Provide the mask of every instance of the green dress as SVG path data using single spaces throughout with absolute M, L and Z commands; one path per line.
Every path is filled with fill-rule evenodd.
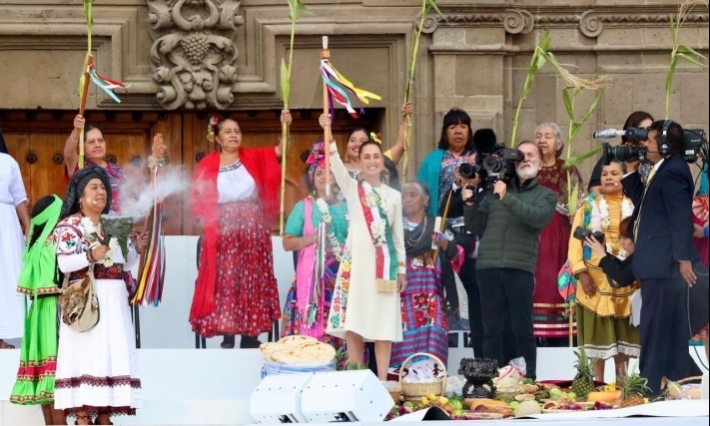
M 25 303 L 25 330 L 21 347 L 20 362 L 16 382 L 11 392 L 10 403 L 26 405 L 51 404 L 54 399 L 55 379 L 58 345 L 57 310 L 57 299 L 60 289 L 55 281 L 56 265 L 55 243 L 51 235 L 54 225 L 46 222 L 46 229 L 32 246 L 27 248 L 23 256 L 23 265 L 17 290 L 27 296 Z M 32 301 L 28 311 L 28 298 Z

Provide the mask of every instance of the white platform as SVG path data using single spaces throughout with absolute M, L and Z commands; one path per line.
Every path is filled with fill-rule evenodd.
M 224 350 L 216 349 L 194 350 L 195 339 L 187 320 L 196 277 L 196 237 L 168 237 L 166 242 L 167 252 L 167 281 L 162 304 L 159 308 L 147 307 L 140 310 L 142 348 L 139 352 L 139 364 L 143 388 L 143 406 L 136 417 L 114 418 L 115 425 L 227 425 L 248 424 L 251 420 L 248 414 L 247 399 L 260 380 L 261 357 L 258 350 Z M 19 350 L 0 350 L 0 426 L 43 425 L 40 408 L 16 406 L 8 402 L 18 366 Z M 538 349 L 538 380 L 573 378 L 574 355 L 569 348 L 553 349 Z M 278 281 L 281 301 L 285 299 L 293 277 L 293 262 L 291 253 L 283 252 L 280 238 L 273 238 L 275 274 Z M 472 355 L 471 348 L 450 349 L 449 366 L 452 374 L 456 374 L 461 359 Z M 707 366 L 704 351 L 701 347 L 689 350 L 693 356 L 700 355 Z M 643 424 L 662 425 L 666 420 L 644 419 Z M 219 348 L 220 338 L 207 341 L 208 348 Z M 613 366 L 610 360 L 607 369 L 607 381 L 613 380 Z M 683 419 L 684 424 L 695 424 L 693 419 Z M 559 422 L 559 426 L 582 423 Z M 625 424 L 638 421 L 625 418 Z M 709 424 L 705 416 L 703 424 Z
M 114 420 L 114 424 L 131 425 L 241 425 L 251 423 L 247 406 L 248 397 L 260 381 L 261 356 L 258 350 L 141 349 L 139 353 L 139 365 L 143 388 L 143 407 L 135 417 L 119 417 Z M 9 395 L 15 380 L 19 357 L 19 350 L 0 350 L 0 426 L 22 425 L 31 426 L 44 424 L 40 408 L 18 406 L 9 403 Z M 538 376 L 540 380 L 573 378 L 573 373 L 574 356 L 570 348 L 554 349 L 541 348 L 538 352 Z M 450 353 L 450 368 L 455 375 L 460 358 L 469 355 L 470 349 L 453 349 Z

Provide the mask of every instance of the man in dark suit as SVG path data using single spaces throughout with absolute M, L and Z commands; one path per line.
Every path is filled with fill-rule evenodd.
M 651 394 L 659 396 L 665 380 L 679 380 L 688 376 L 688 353 L 689 327 L 687 309 L 688 287 L 694 285 L 697 279 L 691 263 L 700 257 L 693 245 L 693 230 L 692 202 L 694 185 L 689 166 L 683 158 L 684 131 L 679 124 L 668 121 L 656 121 L 651 127 L 648 140 L 640 143 L 648 150 L 647 157 L 654 165 L 645 187 L 636 171 L 637 163 L 628 164 L 631 172 L 622 182 L 625 191 L 633 200 L 635 209 L 630 226 L 637 246 L 633 261 L 633 274 L 640 280 L 642 294 L 640 375 L 647 378 Z

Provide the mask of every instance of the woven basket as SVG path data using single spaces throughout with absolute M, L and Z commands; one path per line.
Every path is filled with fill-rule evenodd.
M 448 374 L 446 366 L 439 358 L 431 354 L 425 353 L 415 353 L 406 359 L 401 365 L 399 373 L 399 379 L 402 390 L 402 397 L 407 401 L 417 401 L 423 396 L 430 394 L 433 394 L 437 396 L 442 396 L 445 392 L 447 384 L 447 380 Z M 403 382 L 403 375 L 405 367 L 409 361 L 417 357 L 429 357 L 438 363 L 443 368 L 443 377 L 436 382 L 432 383 L 409 383 Z
M 392 398 L 395 405 L 397 405 L 401 404 L 402 400 L 402 389 L 392 389 L 388 388 L 387 390 Z

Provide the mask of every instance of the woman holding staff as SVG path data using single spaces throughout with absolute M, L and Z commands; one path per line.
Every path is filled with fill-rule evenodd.
M 225 336 L 222 348 L 233 348 L 235 344 L 234 335 L 241 335 L 240 348 L 259 348 L 258 335 L 270 331 L 273 323 L 281 317 L 277 284 L 273 270 L 273 254 L 270 229 L 279 212 L 278 192 L 281 181 L 280 163 L 284 140 L 277 146 L 256 149 L 242 147 L 243 137 L 239 124 L 231 118 L 221 121 L 211 118 L 208 137 L 217 143 L 218 149 L 204 158 L 198 165 L 192 181 L 192 216 L 204 223 L 204 238 L 200 254 L 198 277 L 190 314 L 190 322 L 194 331 L 203 337 Z M 289 111 L 282 111 L 281 121 L 290 124 L 292 120 Z
M 347 340 L 349 364 L 363 364 L 364 341 L 374 341 L 379 379 L 386 380 L 391 356 L 392 342 L 402 341 L 402 323 L 400 303 L 400 293 L 406 289 L 406 253 L 404 247 L 401 194 L 380 182 L 384 156 L 380 144 L 370 141 L 361 145 L 358 152 L 361 182 L 351 178 L 337 151 L 336 143 L 331 143 L 330 150 L 332 171 L 336 181 L 343 193 L 347 204 L 350 218 L 350 229 L 345 248 L 346 256 L 340 266 L 328 321 L 327 334 Z M 330 117 L 324 114 L 319 121 L 325 129 L 330 129 Z
M 295 335 L 307 335 L 330 344 L 338 349 L 344 342 L 325 333 L 337 273 L 345 252 L 344 248 L 348 230 L 348 212 L 346 203 L 336 196 L 327 197 L 325 193 L 325 154 L 322 142 L 317 142 L 313 147 L 306 161 L 307 165 L 306 178 L 310 194 L 295 205 L 288 219 L 283 240 L 283 246 L 285 251 L 298 251 L 298 258 L 294 283 L 288 295 L 284 306 L 282 336 Z

